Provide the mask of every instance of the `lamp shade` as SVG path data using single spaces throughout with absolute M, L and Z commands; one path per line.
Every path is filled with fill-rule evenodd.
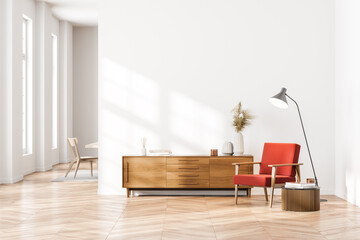
M 270 104 L 271 103 L 275 106 L 279 108 L 285 109 L 288 108 L 288 105 L 286 97 L 286 93 L 287 89 L 286 88 L 282 88 L 280 92 L 269 99 Z

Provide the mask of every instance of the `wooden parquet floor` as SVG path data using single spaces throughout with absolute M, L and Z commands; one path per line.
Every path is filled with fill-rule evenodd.
M 85 239 L 91 240 L 144 239 L 290 239 L 360 239 L 360 209 L 335 196 L 322 196 L 329 201 L 321 204 L 321 211 L 307 213 L 281 211 L 280 196 L 275 197 L 274 207 L 270 209 L 262 196 L 244 197 L 239 198 L 239 206 L 234 206 L 234 197 L 228 197 L 150 196 L 127 198 L 123 196 L 105 196 L 97 195 L 97 183 L 50 182 L 65 173 L 66 165 L 58 165 L 51 171 L 43 173 L 36 173 L 26 176 L 25 180 L 19 183 L 11 185 L 0 185 L 0 240 L 16 239 L 57 240 L 62 239 L 66 240 Z

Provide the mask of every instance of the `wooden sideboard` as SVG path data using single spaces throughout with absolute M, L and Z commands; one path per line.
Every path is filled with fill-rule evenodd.
M 230 189 L 234 189 L 233 178 L 235 172 L 235 168 L 231 163 L 242 162 L 253 162 L 253 156 L 249 155 L 243 155 L 241 156 L 218 156 L 214 157 L 206 156 L 123 156 L 122 162 L 123 168 L 123 188 L 127 188 L 127 196 L 129 197 L 131 190 L 142 189 Z M 239 168 L 239 174 L 253 174 L 253 165 L 244 165 Z M 251 187 L 244 187 L 247 191 L 249 197 L 251 194 Z

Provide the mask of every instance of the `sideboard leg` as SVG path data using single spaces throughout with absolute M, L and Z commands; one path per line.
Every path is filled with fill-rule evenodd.
M 130 190 L 131 189 L 127 188 L 127 198 L 129 198 L 130 194 Z
M 247 197 L 249 197 L 250 199 L 251 195 L 251 188 L 248 188 L 247 191 Z

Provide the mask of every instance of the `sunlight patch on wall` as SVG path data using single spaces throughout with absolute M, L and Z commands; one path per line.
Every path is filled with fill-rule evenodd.
M 159 87 L 155 82 L 145 77 L 130 71 L 108 59 L 104 60 L 104 76 L 106 80 L 102 84 L 102 91 L 107 95 L 103 95 L 104 119 L 103 127 L 107 136 L 112 139 L 114 144 L 121 149 L 121 152 L 128 154 L 134 154 L 139 153 L 141 147 L 140 140 L 143 137 L 147 137 L 154 143 L 160 143 L 157 126 L 160 117 L 159 104 L 160 100 Z
M 152 124 L 156 124 L 159 120 L 159 110 L 158 106 L 160 101 L 159 96 L 159 86 L 153 81 L 139 74 L 134 73 L 110 60 L 106 59 L 104 66 L 104 73 L 106 80 L 103 85 L 103 89 L 107 94 L 103 96 L 104 100 L 115 105 L 123 111 L 136 117 L 143 119 Z

